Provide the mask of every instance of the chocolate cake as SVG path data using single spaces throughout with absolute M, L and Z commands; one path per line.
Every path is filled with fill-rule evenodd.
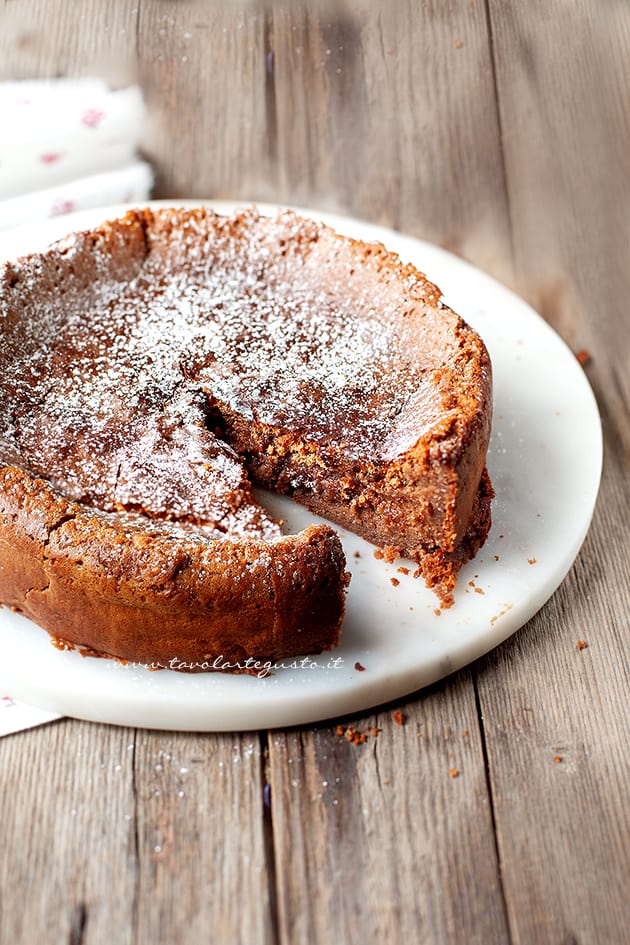
M 0 270 L 0 601 L 37 621 L 62 645 L 77 645 L 89 652 L 175 668 L 204 669 L 221 656 L 224 668 L 246 668 L 247 660 L 273 660 L 320 651 L 338 643 L 347 579 L 342 545 L 331 526 L 317 525 L 290 537 L 252 497 L 252 482 L 291 496 L 313 511 L 369 539 L 388 555 L 415 558 L 419 572 L 449 606 L 458 568 L 476 553 L 489 531 L 491 488 L 484 465 L 491 420 L 491 369 L 486 349 L 474 331 L 440 301 L 440 292 L 421 273 L 381 247 L 341 237 L 328 228 L 287 211 L 270 220 L 252 210 L 225 217 L 203 210 L 135 211 L 91 231 L 76 234 Z

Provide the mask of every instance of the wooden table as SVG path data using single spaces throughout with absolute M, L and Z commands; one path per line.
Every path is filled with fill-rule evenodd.
M 398 704 L 343 721 L 363 730 L 380 725 L 382 734 L 357 747 L 335 734 L 335 723 L 280 731 L 207 736 L 128 730 L 68 720 L 0 740 L 0 943 L 146 943 L 531 943 L 535 945 L 620 945 L 630 940 L 630 823 L 628 734 L 630 367 L 629 296 L 630 6 L 622 0 L 425 0 L 251 5 L 136 1 L 8 0 L 0 3 L 0 78 L 101 73 L 120 84 L 137 78 L 144 86 L 153 117 L 145 150 L 157 169 L 157 195 L 268 199 L 336 210 L 377 221 L 446 246 L 513 286 L 542 313 L 574 350 L 588 350 L 586 370 L 600 405 L 606 440 L 604 479 L 593 525 L 571 575 L 541 612 L 508 642 L 470 667 Z

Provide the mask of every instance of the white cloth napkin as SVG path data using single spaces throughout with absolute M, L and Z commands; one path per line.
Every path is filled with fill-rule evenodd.
M 115 203 L 138 202 L 148 199 L 153 180 L 152 168 L 136 156 L 146 119 L 146 111 L 141 91 L 137 86 L 111 92 L 103 81 L 96 79 L 59 79 L 0 83 L 0 230 L 59 214 Z
M 59 718 L 58 714 L 50 712 L 18 702 L 7 696 L 0 696 L 0 737 L 40 725 Z
M 149 197 L 153 179 L 151 167 L 136 156 L 146 118 L 146 111 L 140 89 L 135 87 L 111 92 L 103 81 L 96 79 L 61 79 L 0 83 L 0 230 L 69 212 L 116 203 L 141 202 Z M 57 719 L 59 715 L 24 704 L 0 692 L 0 737 Z

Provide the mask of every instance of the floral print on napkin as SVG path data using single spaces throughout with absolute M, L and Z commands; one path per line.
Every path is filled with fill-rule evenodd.
M 60 718 L 59 714 L 40 709 L 17 701 L 4 694 L 0 699 L 0 737 L 30 728 Z
M 0 126 L 11 129 L 11 135 L 0 135 L 0 230 L 64 213 L 112 204 L 145 201 L 149 196 L 153 181 L 152 168 L 137 155 L 146 123 L 146 109 L 141 90 L 136 86 L 111 91 L 102 79 L 82 79 L 34 80 L 0 83 Z

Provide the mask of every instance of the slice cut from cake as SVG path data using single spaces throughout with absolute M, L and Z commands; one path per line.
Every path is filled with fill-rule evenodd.
M 487 351 L 478 335 L 440 301 L 439 289 L 382 247 L 338 236 L 331 229 L 287 211 L 270 220 L 251 210 L 222 218 L 207 210 L 144 210 L 65 239 L 48 250 L 5 266 L 0 277 L 0 600 L 34 619 L 61 641 L 125 660 L 205 669 L 215 656 L 235 664 L 317 652 L 338 642 L 347 580 L 343 551 L 333 528 L 321 525 L 288 537 L 251 495 L 251 482 L 284 493 L 383 548 L 387 555 L 413 557 L 420 572 L 448 606 L 459 566 L 475 554 L 489 532 L 491 489 L 484 465 L 491 423 L 491 371 Z

